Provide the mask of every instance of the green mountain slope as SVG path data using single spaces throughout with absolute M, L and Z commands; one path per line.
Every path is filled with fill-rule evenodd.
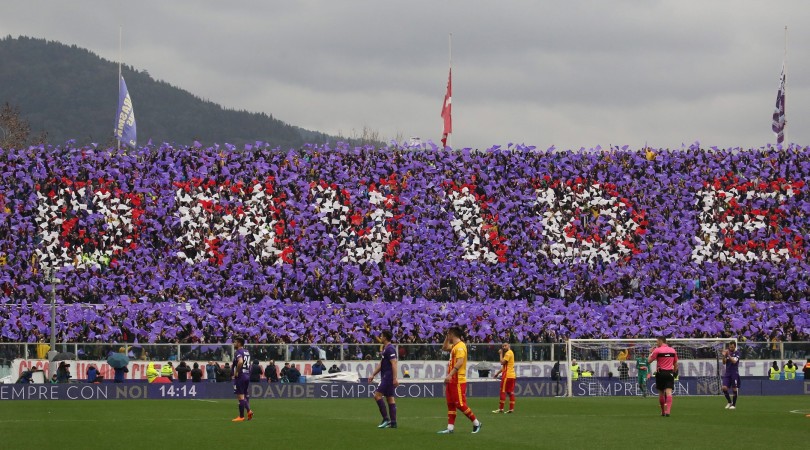
M 48 132 L 48 142 L 57 145 L 74 138 L 79 144 L 94 142 L 111 144 L 113 126 L 117 105 L 117 64 L 104 59 L 85 49 L 45 40 L 25 37 L 15 38 L 8 36 L 0 40 L 0 105 L 7 102 L 19 107 L 21 114 L 31 125 L 33 133 Z M 154 79 L 145 71 L 140 72 L 129 66 L 124 66 L 123 73 L 135 108 L 139 144 L 144 144 L 150 139 L 157 143 L 164 141 L 189 144 L 196 140 L 208 144 L 228 142 L 238 144 L 260 140 L 280 147 L 297 147 L 305 142 L 318 143 L 334 139 L 322 133 L 302 129 L 285 123 L 266 114 L 224 109 L 217 104 L 203 100 L 184 90 Z

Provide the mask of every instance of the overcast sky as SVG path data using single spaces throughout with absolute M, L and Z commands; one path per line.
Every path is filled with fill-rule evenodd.
M 488 147 L 495 144 L 524 143 L 540 147 L 575 148 L 614 144 L 676 146 L 698 140 L 706 146 L 760 146 L 775 140 L 770 128 L 784 49 L 784 25 L 788 26 L 787 128 L 789 141 L 810 145 L 810 5 L 807 0 L 604 0 L 600 1 L 346 0 L 139 1 L 100 0 L 4 2 L 0 14 L 0 33 L 45 38 L 84 47 L 108 59 L 118 60 L 118 28 L 123 26 L 123 61 L 192 93 L 232 108 L 266 112 L 292 124 L 325 132 L 346 134 L 367 127 L 387 138 L 416 136 L 439 141 L 441 130 L 440 110 L 448 78 L 448 33 L 453 32 L 453 146 Z M 138 92 L 131 92 L 137 113 Z

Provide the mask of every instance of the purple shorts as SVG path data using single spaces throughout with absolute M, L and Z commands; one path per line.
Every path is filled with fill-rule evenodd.
M 249 378 L 238 377 L 235 382 L 236 392 L 237 395 L 245 395 L 247 398 L 249 383 L 250 383 Z
M 378 392 L 385 397 L 395 397 L 395 388 L 392 380 L 387 380 L 383 379 L 377 387 L 376 392 Z
M 739 388 L 741 385 L 739 373 L 735 375 L 725 376 L 722 377 L 722 386 L 732 388 Z

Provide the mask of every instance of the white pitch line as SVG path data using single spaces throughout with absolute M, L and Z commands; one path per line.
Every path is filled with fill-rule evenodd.
M 518 416 L 522 418 L 537 418 L 570 417 L 635 417 L 639 418 L 648 417 L 658 417 L 658 414 L 558 414 L 536 415 L 526 415 L 518 413 L 511 414 L 495 414 L 477 415 L 478 418 L 484 417 L 482 418 L 501 416 Z M 408 416 L 409 419 L 416 419 L 420 420 L 427 419 L 445 419 L 448 417 L 446 416 Z M 696 414 L 678 414 L 678 416 L 696 416 Z M 349 421 L 354 419 L 345 419 Z
M 194 400 L 202 402 L 216 403 L 220 403 L 218 401 L 202 399 L 192 399 Z
M 102 420 L 98 419 L 48 419 L 20 419 L 0 420 L 0 423 L 22 423 L 45 422 L 137 422 L 141 421 L 143 422 L 156 421 L 167 422 L 206 421 L 215 422 L 222 421 L 222 419 L 209 419 L 187 418 L 135 418 Z
M 134 418 L 105 420 L 93 419 L 53 419 L 49 418 L 41 419 L 20 419 L 0 420 L 0 423 L 23 423 L 46 422 L 67 422 L 71 423 L 88 422 L 149 422 L 153 421 L 170 422 L 184 422 L 197 421 L 219 422 L 223 419 L 176 418 L 148 418 Z M 649 417 L 652 415 L 646 414 L 642 415 L 616 414 L 611 415 L 589 414 L 551 414 L 547 415 L 519 415 L 524 418 L 577 417 Z M 447 416 L 412 416 L 407 419 L 414 420 L 431 420 L 446 419 Z M 333 418 L 332 420 L 359 420 L 361 419 L 339 418 Z M 694 416 L 694 414 L 679 414 L 679 416 Z M 209 400 L 196 399 L 199 401 L 211 401 Z M 794 410 L 793 413 L 802 410 Z M 516 417 L 519 414 L 515 413 Z

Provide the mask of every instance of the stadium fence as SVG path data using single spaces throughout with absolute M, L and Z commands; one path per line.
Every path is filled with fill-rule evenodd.
M 124 349 L 133 360 L 148 361 L 212 360 L 217 361 L 230 361 L 234 352 L 230 343 L 192 344 L 133 343 L 108 342 L 98 343 L 64 342 L 56 344 L 56 351 L 74 353 L 76 360 L 94 361 L 106 359 L 108 352 Z M 337 343 L 319 344 L 252 344 L 247 346 L 253 355 L 261 361 L 275 360 L 280 361 L 314 361 L 318 359 L 333 361 L 377 360 L 379 347 L 375 344 Z M 751 342 L 742 341 L 738 343 L 743 360 L 770 360 L 804 362 L 810 355 L 810 342 Z M 559 361 L 564 365 L 569 358 L 565 343 L 512 344 L 516 362 Z M 0 343 L 0 377 L 8 376 L 14 359 L 45 359 L 44 355 L 51 349 L 48 344 L 15 342 L 11 343 Z M 441 350 L 441 344 L 396 344 L 401 360 L 421 361 L 447 359 L 447 354 Z M 474 361 L 497 361 L 500 343 L 470 343 L 469 348 L 469 360 Z M 608 361 L 616 359 L 615 352 L 593 352 L 589 356 L 589 361 Z

